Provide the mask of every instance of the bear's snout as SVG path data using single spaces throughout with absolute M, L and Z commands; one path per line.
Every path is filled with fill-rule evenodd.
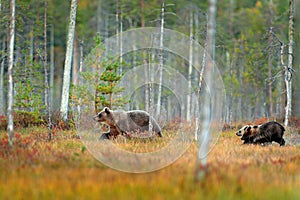
M 97 115 L 93 117 L 93 120 L 98 122 L 99 120 L 99 119 L 98 115 Z
M 242 136 L 241 131 L 236 132 L 236 135 L 238 136 Z

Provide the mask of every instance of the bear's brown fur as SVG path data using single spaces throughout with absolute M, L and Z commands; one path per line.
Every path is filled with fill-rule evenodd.
M 271 121 L 272 122 L 268 122 L 261 125 L 257 125 L 253 126 L 251 125 L 247 125 L 243 127 L 237 132 L 236 133 L 237 136 L 242 136 L 240 140 L 244 140 L 244 144 L 249 143 L 260 144 L 269 143 L 273 141 L 279 143 L 282 147 L 285 143 L 285 139 L 284 141 L 283 136 L 285 130 L 283 126 L 277 122 Z
M 147 112 L 140 110 L 125 111 L 121 110 L 115 110 L 117 111 L 110 110 L 107 106 L 93 118 L 97 121 L 106 123 L 110 127 L 110 131 L 104 135 L 108 138 L 114 138 L 120 135 L 124 135 L 130 137 L 132 133 L 136 134 L 140 134 L 140 138 L 142 134 L 144 132 L 152 131 L 160 137 L 162 137 L 161 129 L 160 127 L 153 117 L 150 116 Z M 136 136 L 139 137 L 139 135 Z

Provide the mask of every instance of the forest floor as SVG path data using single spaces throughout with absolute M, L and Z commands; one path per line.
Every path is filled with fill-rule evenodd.
M 0 130 L 0 199 L 131 199 L 172 199 L 252 199 L 273 199 L 300 199 L 300 146 L 288 142 L 283 148 L 276 144 L 266 146 L 254 145 L 241 145 L 242 141 L 234 134 L 234 130 L 222 132 L 208 157 L 207 179 L 195 183 L 194 178 L 195 173 L 197 148 L 195 141 L 190 147 L 177 161 L 169 166 L 154 172 L 142 174 L 131 174 L 114 170 L 102 164 L 91 155 L 78 137 L 76 131 L 59 131 L 51 142 L 46 141 L 47 128 L 32 127 L 24 129 L 15 129 L 16 142 L 13 149 L 8 147 L 6 133 Z M 299 137 L 299 129 L 286 132 L 285 138 Z

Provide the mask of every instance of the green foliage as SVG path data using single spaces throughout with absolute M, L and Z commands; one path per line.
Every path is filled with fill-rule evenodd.
M 18 116 L 16 121 L 22 125 L 27 126 L 31 124 L 38 124 L 42 122 L 42 120 L 43 112 L 45 108 L 45 104 L 43 104 L 42 98 L 39 92 L 35 91 L 36 87 L 32 83 L 30 78 L 26 78 L 23 82 L 17 82 L 15 86 L 15 103 L 16 113 Z
M 72 85 L 72 88 L 70 96 L 71 104 L 72 106 L 77 105 L 81 106 L 94 104 L 96 112 L 100 111 L 101 107 L 105 107 L 115 108 L 123 105 L 129 102 L 126 97 L 121 96 L 118 94 L 126 89 L 118 85 L 120 81 L 124 74 L 118 74 L 120 68 L 120 64 L 119 60 L 114 60 L 111 58 L 104 58 L 102 57 L 105 50 L 101 40 L 99 32 L 94 38 L 94 44 L 95 46 L 85 60 L 85 65 L 90 66 L 87 70 L 81 73 L 81 77 L 83 82 L 84 83 L 76 85 Z
M 111 107 L 109 108 L 117 107 L 121 106 L 129 102 L 127 99 L 118 95 L 117 94 L 125 90 L 125 87 L 121 87 L 118 85 L 123 75 L 124 74 L 118 75 L 117 72 L 120 67 L 120 65 L 118 61 L 117 61 L 113 63 L 106 63 L 105 68 L 100 75 L 100 81 L 96 89 L 95 101 L 97 107 Z
M 228 52 L 230 66 L 218 66 L 222 74 L 226 90 L 231 92 L 232 103 L 239 100 L 246 105 L 254 104 L 256 100 L 258 106 L 267 103 L 268 93 L 261 94 L 261 98 L 258 102 L 256 98 L 258 91 L 266 89 L 268 81 L 267 64 L 267 39 L 265 35 L 270 25 L 278 37 L 287 44 L 288 1 L 277 0 L 235 1 L 225 1 L 218 1 L 216 43 L 216 59 L 225 61 Z M 159 27 L 162 1 L 128 0 L 117 1 L 93 0 L 83 0 L 78 2 L 75 39 L 84 41 L 84 55 L 88 55 L 85 60 L 85 64 L 93 69 L 89 72 L 85 71 L 81 73 L 83 84 L 72 86 L 71 105 L 89 105 L 94 104 L 95 93 L 90 91 L 102 90 L 103 96 L 100 91 L 98 95 L 99 106 L 111 104 L 110 95 L 116 93 L 113 107 L 118 105 L 116 99 L 122 88 L 115 88 L 122 75 L 113 67 L 121 64 L 117 63 L 101 60 L 105 47 L 102 46 L 100 34 L 104 38 L 110 37 L 120 31 L 121 26 L 120 22 L 122 19 L 122 31 L 143 26 Z M 35 88 L 34 93 L 38 93 L 42 98 L 43 94 L 43 71 L 32 66 L 42 61 L 43 31 L 44 1 L 34 0 L 26 0 L 24 1 L 16 1 L 16 18 L 15 65 L 17 66 L 14 70 L 16 74 L 15 79 L 19 91 L 21 87 L 20 84 L 26 85 L 26 81 L 28 77 Z M 189 13 L 199 14 L 197 27 L 194 19 L 194 37 L 203 46 L 205 42 L 207 2 L 198 0 L 184 1 L 177 1 L 165 0 L 165 27 L 189 35 Z M 50 0 L 47 2 L 48 24 L 48 44 L 50 40 L 50 27 L 54 29 L 55 86 L 55 91 L 60 90 L 61 76 L 63 70 L 67 28 L 68 24 L 70 5 L 70 1 Z M 5 39 L 7 43 L 10 7 L 9 1 L 2 1 L 0 16 L 0 40 Z M 278 64 L 279 54 L 278 49 L 274 48 L 272 62 L 272 75 L 278 74 L 282 67 Z M 279 98 L 284 89 L 277 83 L 283 80 L 282 75 L 273 81 L 273 98 Z M 174 58 L 168 65 L 175 66 L 180 73 L 187 75 L 187 66 L 179 64 L 179 58 Z M 125 59 L 126 55 L 122 56 L 125 60 L 134 64 L 125 66 L 122 71 L 126 72 L 133 65 L 143 64 L 143 60 L 134 59 L 142 56 L 135 54 L 133 59 Z M 0 49 L 1 55 L 7 55 L 7 48 Z M 118 9 L 120 13 L 117 25 L 116 13 Z M 60 92 L 55 92 L 54 99 L 59 98 Z M 93 39 L 96 32 L 101 32 Z M 79 48 L 75 45 L 74 52 Z M 92 52 L 85 52 L 90 50 L 93 45 Z M 105 67 L 112 67 L 111 71 Z M 192 82 L 193 86 L 199 85 Z M 5 57 L 5 68 L 7 61 Z M 197 74 L 195 79 L 197 83 Z

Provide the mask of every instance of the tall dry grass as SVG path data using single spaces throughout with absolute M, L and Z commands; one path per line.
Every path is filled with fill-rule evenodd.
M 29 128 L 16 130 L 16 138 L 15 147 L 11 150 L 7 145 L 6 132 L 0 132 L 0 199 L 131 199 L 245 199 L 300 199 L 300 146 L 289 145 L 282 147 L 276 144 L 267 146 L 251 145 L 241 145 L 242 141 L 231 131 L 221 133 L 216 145 L 212 147 L 208 157 L 208 173 L 206 179 L 195 184 L 194 177 L 197 148 L 198 143 L 194 142 L 183 156 L 173 164 L 161 170 L 145 174 L 130 174 L 116 171 L 105 166 L 93 158 L 79 139 L 74 131 L 57 132 L 53 141 L 47 142 L 47 129 L 33 127 Z M 136 143 L 131 147 L 140 150 L 145 150 L 142 142 Z M 130 145 L 120 140 L 119 144 L 130 150 Z M 160 142 L 155 140 L 145 142 L 149 147 L 151 143 Z

